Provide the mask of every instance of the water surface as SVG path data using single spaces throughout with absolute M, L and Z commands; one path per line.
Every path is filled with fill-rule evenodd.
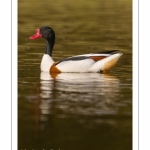
M 50 0 L 40 1 L 35 0 L 29 1 L 23 1 L 19 0 L 18 3 L 18 150 L 24 149 L 29 150 L 51 150 L 84 150 L 128 150 L 132 149 L 132 9 L 131 0 L 118 0 L 108 1 L 104 0 L 90 1 L 78 0 L 70 1 L 66 0 L 60 1 L 56 0 L 54 1 Z M 56 76 L 40 72 L 40 63 L 45 47 L 45 43 L 44 39 L 30 40 L 29 37 L 34 34 L 36 29 L 43 25 L 51 26 L 55 30 L 56 36 L 56 43 L 53 52 L 53 59 L 57 61 L 71 56 L 96 52 L 103 50 L 120 49 L 124 54 L 115 67 L 109 74 L 89 73 L 61 73 Z

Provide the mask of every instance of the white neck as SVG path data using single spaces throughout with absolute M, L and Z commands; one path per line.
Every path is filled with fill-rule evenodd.
M 50 68 L 53 64 L 54 62 L 52 58 L 47 54 L 44 54 L 41 61 L 41 71 L 45 72 L 49 72 Z

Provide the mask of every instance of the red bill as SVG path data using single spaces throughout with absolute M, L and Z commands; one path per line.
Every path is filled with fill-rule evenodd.
M 31 39 L 35 39 L 43 37 L 42 36 L 40 33 L 40 29 L 37 29 L 36 32 L 36 34 L 32 36 L 28 37 Z

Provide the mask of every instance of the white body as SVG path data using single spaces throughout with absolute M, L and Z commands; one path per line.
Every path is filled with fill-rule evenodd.
M 40 65 L 41 71 L 45 72 L 49 72 L 51 66 L 53 65 L 54 61 L 53 60 L 49 55 L 45 54 L 44 54 L 41 61 L 41 67 Z
M 91 58 L 89 58 L 81 60 L 71 60 L 63 61 L 57 64 L 56 66 L 59 71 L 60 69 L 60 72 L 98 72 L 102 70 L 103 71 L 108 71 L 114 67 L 118 60 L 122 55 L 124 53 L 118 53 L 114 54 L 88 54 L 75 56 L 73 57 L 84 56 L 92 56 L 90 57 L 97 56 L 107 56 L 107 57 L 97 61 L 95 61 Z M 45 54 L 44 53 L 41 63 L 41 71 L 45 72 L 49 72 L 51 67 L 52 66 L 54 62 L 52 58 L 49 55 Z

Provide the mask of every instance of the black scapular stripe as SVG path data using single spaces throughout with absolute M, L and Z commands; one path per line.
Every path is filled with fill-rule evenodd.
M 57 65 L 62 62 L 64 61 L 68 61 L 72 60 L 70 61 L 75 61 L 87 59 L 91 57 L 92 56 L 73 56 L 75 57 L 70 57 L 62 60 L 56 63 L 55 65 Z M 95 53 L 90 53 L 93 54 L 115 54 L 121 51 L 117 50 L 106 50 L 108 51 L 104 51 Z M 86 54 L 85 53 L 85 55 L 86 55 Z
M 74 57 L 70 57 L 62 60 L 56 63 L 55 65 L 57 65 L 62 62 L 65 61 L 71 61 L 69 60 L 74 61 L 83 60 L 91 57 L 87 56 L 78 56 L 76 57 L 75 55 Z

